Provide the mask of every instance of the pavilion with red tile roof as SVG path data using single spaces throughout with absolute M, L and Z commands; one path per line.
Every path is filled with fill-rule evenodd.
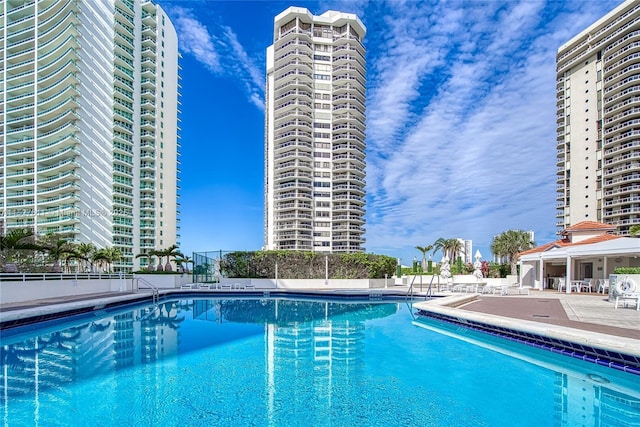
M 557 284 L 561 278 L 566 284 L 574 280 L 593 279 L 608 279 L 617 267 L 635 267 L 640 266 L 640 238 L 618 236 L 614 234 L 616 227 L 611 225 L 593 221 L 584 221 L 568 227 L 560 233 L 561 238 L 555 241 L 541 245 L 518 254 L 520 269 L 520 285 L 540 289 L 547 288 Z M 571 292 L 571 287 L 567 286 L 567 292 Z

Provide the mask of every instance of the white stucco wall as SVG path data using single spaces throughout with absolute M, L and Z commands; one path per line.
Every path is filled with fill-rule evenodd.
M 13 281 L 3 279 L 0 289 L 0 304 L 15 303 L 43 299 L 111 292 L 118 292 L 131 291 L 132 287 L 132 283 L 131 279 L 118 278 L 108 279 L 81 279 L 75 280 L 71 278 L 62 280 L 33 280 L 25 281 L 19 280 Z

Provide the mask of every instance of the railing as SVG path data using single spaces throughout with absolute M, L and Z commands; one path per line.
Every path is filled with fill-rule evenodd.
M 110 279 L 131 278 L 131 275 L 123 275 L 120 273 L 0 273 L 0 282 L 6 282 L 10 281 L 17 282 L 22 282 L 48 280 L 76 280 L 99 279 Z

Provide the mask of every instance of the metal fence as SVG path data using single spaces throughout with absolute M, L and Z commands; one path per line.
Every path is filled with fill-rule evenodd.
M 198 252 L 193 252 L 193 283 L 217 283 L 224 276 L 224 272 L 221 268 L 221 264 L 224 254 L 237 251 L 221 250 L 216 251 Z

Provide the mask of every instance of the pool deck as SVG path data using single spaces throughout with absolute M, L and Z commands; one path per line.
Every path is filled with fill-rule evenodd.
M 514 334 L 524 340 L 532 339 L 540 341 L 539 337 L 565 348 L 570 347 L 567 353 L 573 353 L 575 349 L 581 349 L 574 355 L 586 361 L 601 350 L 608 354 L 627 355 L 631 361 L 627 363 L 634 373 L 640 374 L 640 311 L 635 310 L 635 304 L 624 305 L 614 308 L 614 303 L 609 301 L 606 295 L 592 293 L 570 294 L 540 291 L 532 291 L 530 295 L 519 295 L 491 296 L 476 294 L 457 294 L 422 302 L 414 303 L 413 307 L 428 317 L 434 317 L 458 324 L 490 330 L 499 333 L 503 331 L 510 336 Z M 614 367 L 612 359 L 605 357 L 600 360 Z M 585 357 L 583 350 L 590 355 Z M 622 370 L 628 367 L 617 367 Z

